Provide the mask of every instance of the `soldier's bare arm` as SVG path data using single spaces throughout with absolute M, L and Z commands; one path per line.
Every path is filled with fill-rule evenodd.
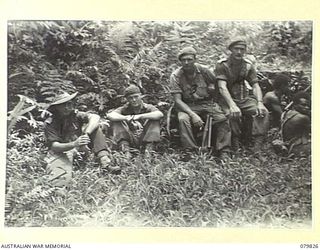
M 260 87 L 258 83 L 254 83 L 252 87 L 253 89 L 253 93 L 256 98 L 258 103 L 257 108 L 257 115 L 260 116 L 265 116 L 268 111 L 264 105 L 263 103 L 262 96 L 262 92 Z
M 241 115 L 241 111 L 234 101 L 233 100 L 230 94 L 228 89 L 227 88 L 227 82 L 222 80 L 218 80 L 218 83 L 219 91 L 222 96 L 226 102 L 229 107 L 230 111 L 230 116 L 234 118 L 239 118 Z
M 115 111 L 113 111 L 107 114 L 107 119 L 111 120 L 112 121 L 130 121 L 132 117 L 132 116 L 127 115 L 123 115 Z
M 90 134 L 95 130 L 98 128 L 100 119 L 100 116 L 95 114 L 88 114 L 88 122 L 83 131 L 84 134 Z
M 133 120 L 147 119 L 154 120 L 159 120 L 163 117 L 163 113 L 160 111 L 159 110 L 155 111 L 141 114 L 138 114 L 133 116 Z

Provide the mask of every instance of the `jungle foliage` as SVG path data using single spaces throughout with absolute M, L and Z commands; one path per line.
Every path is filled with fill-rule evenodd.
M 63 90 L 69 92 L 79 91 L 77 103 L 80 110 L 89 110 L 104 116 L 107 111 L 124 103 L 123 90 L 130 83 L 138 85 L 143 91 L 145 101 L 156 105 L 166 114 L 172 101 L 168 88 L 169 77 L 172 71 L 179 66 L 177 59 L 178 50 L 186 45 L 193 45 L 198 50 L 198 61 L 213 68 L 218 59 L 228 55 L 227 43 L 235 37 L 244 37 L 248 42 L 248 53 L 255 56 L 261 86 L 264 92 L 270 90 L 272 80 L 276 73 L 282 72 L 291 76 L 291 93 L 304 89 L 311 84 L 312 42 L 312 22 L 303 21 L 267 22 L 200 22 L 188 21 L 156 22 L 134 21 L 130 22 L 110 21 L 12 21 L 8 22 L 8 122 L 6 196 L 5 222 L 7 226 L 64 226 L 87 225 L 122 226 L 239 226 L 270 223 L 275 226 L 282 226 L 291 221 L 299 223 L 311 219 L 311 157 L 296 162 L 289 158 L 276 156 L 269 147 L 262 159 L 245 152 L 229 164 L 220 164 L 217 159 L 207 154 L 197 154 L 188 162 L 183 161 L 180 154 L 171 149 L 165 133 L 159 153 L 152 159 L 144 159 L 139 156 L 133 162 L 129 162 L 116 152 L 112 152 L 114 164 L 120 164 L 124 170 L 120 176 L 100 176 L 96 162 L 90 161 L 85 164 L 77 163 L 72 185 L 67 195 L 58 195 L 57 190 L 46 183 L 44 156 L 47 150 L 43 137 L 43 122 L 47 115 L 46 108 L 57 92 Z

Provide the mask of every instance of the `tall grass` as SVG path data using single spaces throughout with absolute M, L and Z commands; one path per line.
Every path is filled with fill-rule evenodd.
M 279 157 L 269 149 L 257 157 L 246 150 L 227 163 L 222 163 L 216 158 L 206 153 L 190 155 L 187 162 L 180 152 L 169 152 L 155 153 L 151 158 L 146 158 L 139 153 L 131 160 L 125 159 L 121 153 L 113 152 L 113 163 L 122 166 L 121 175 L 101 175 L 98 164 L 91 160 L 82 165 L 75 166 L 74 175 L 70 188 L 63 193 L 46 184 L 44 176 L 44 166 L 41 158 L 45 151 L 37 144 L 32 144 L 28 152 L 23 151 L 17 156 L 16 152 L 30 144 L 30 136 L 10 143 L 7 158 L 7 194 L 5 225 L 15 227 L 26 226 L 142 226 L 209 227 L 243 227 L 252 226 L 275 227 L 296 227 L 311 222 L 311 157 L 298 160 Z M 37 141 L 36 137 L 32 140 Z

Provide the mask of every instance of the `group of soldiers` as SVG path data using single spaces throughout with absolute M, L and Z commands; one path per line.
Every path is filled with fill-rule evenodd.
M 177 118 L 179 135 L 182 148 L 187 152 L 198 150 L 206 139 L 212 141 L 212 151 L 223 160 L 227 159 L 239 150 L 241 142 L 241 137 L 245 132 L 252 141 L 254 153 L 262 149 L 268 131 L 270 120 L 273 126 L 279 126 L 284 141 L 291 152 L 310 147 L 309 135 L 310 131 L 310 96 L 304 92 L 296 94 L 293 99 L 293 109 L 282 112 L 281 99 L 290 80 L 287 76 L 279 74 L 273 82 L 274 90 L 268 93 L 263 97 L 258 81 L 255 65 L 245 57 L 247 45 L 243 39 L 236 39 L 229 44 L 230 56 L 218 61 L 213 72 L 208 67 L 196 63 L 197 53 L 193 47 L 184 47 L 177 56 L 181 66 L 171 74 L 169 88 L 174 100 L 174 107 Z M 71 179 L 73 158 L 78 151 L 92 151 L 99 161 L 102 170 L 116 174 L 121 172 L 120 166 L 111 163 L 110 153 L 105 136 L 99 124 L 100 119 L 98 115 L 86 112 L 76 111 L 74 104 L 74 100 L 77 94 L 64 93 L 57 96 L 54 102 L 48 108 L 52 116 L 45 121 L 45 135 L 49 150 L 47 158 L 47 169 L 50 182 L 56 186 L 67 186 Z M 140 88 L 135 85 L 129 85 L 123 93 L 128 103 L 106 114 L 106 119 L 111 122 L 112 138 L 127 158 L 132 157 L 130 150 L 133 146 L 140 149 L 147 153 L 153 151 L 156 143 L 160 141 L 160 121 L 164 115 L 156 106 L 143 102 Z M 205 133 L 209 128 L 210 133 Z

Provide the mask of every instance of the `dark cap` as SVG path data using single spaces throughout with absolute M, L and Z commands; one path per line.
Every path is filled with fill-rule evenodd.
M 184 55 L 192 55 L 196 56 L 197 52 L 196 51 L 193 47 L 189 46 L 190 47 L 186 47 L 180 50 L 178 54 L 178 58 L 180 61 L 180 58 Z
M 126 97 L 130 95 L 139 93 L 140 94 L 141 92 L 139 88 L 140 87 L 136 87 L 138 86 L 131 84 L 133 85 L 128 86 L 124 91 L 124 96 Z
M 54 101 L 48 106 L 50 107 L 54 105 L 58 105 L 64 103 L 65 103 L 75 98 L 78 93 L 79 92 L 72 93 L 74 94 L 69 94 L 65 92 L 62 93 L 55 96 Z
M 231 50 L 233 46 L 234 47 L 236 45 L 240 45 L 247 46 L 247 45 L 246 41 L 242 38 L 237 38 L 239 39 L 235 39 L 232 41 L 231 42 L 228 46 L 228 49 Z

